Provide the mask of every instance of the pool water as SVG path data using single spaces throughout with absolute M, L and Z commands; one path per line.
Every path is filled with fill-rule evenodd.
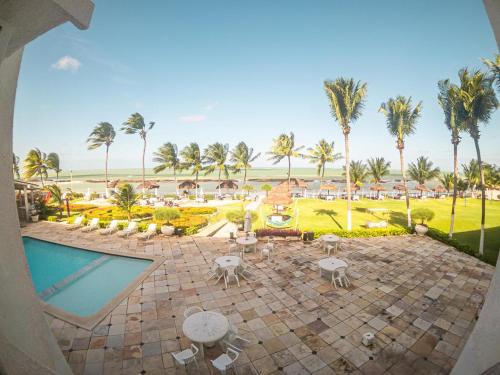
M 112 255 L 76 248 L 23 236 L 25 254 L 35 290 L 44 301 L 69 313 L 82 317 L 90 316 L 96 313 L 106 305 L 135 279 L 151 264 L 152 260 Z

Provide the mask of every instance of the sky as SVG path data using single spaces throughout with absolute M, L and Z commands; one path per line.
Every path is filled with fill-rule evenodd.
M 85 142 L 93 127 L 102 120 L 112 123 L 117 131 L 130 114 L 137 112 L 156 124 L 148 136 L 146 167 L 153 167 L 152 154 L 164 142 L 174 142 L 181 148 L 194 140 L 203 148 L 214 142 L 229 143 L 231 147 L 243 140 L 262 154 L 269 150 L 273 139 L 283 132 L 294 132 L 297 144 L 312 147 L 321 137 L 335 142 L 336 152 L 344 152 L 343 136 L 338 125 L 332 118 L 323 86 L 324 79 L 352 77 L 368 84 L 367 100 L 361 118 L 353 124 L 350 137 L 351 158 L 356 160 L 382 156 L 391 161 L 393 169 L 399 169 L 399 158 L 394 139 L 387 133 L 384 116 L 377 111 L 381 103 L 397 95 L 412 96 L 414 102 L 423 101 L 423 111 L 415 133 L 406 140 L 405 159 L 410 162 L 423 154 L 444 170 L 452 170 L 452 150 L 449 132 L 443 122 L 443 114 L 437 102 L 437 81 L 446 78 L 458 81 L 457 72 L 461 67 L 482 68 L 481 57 L 491 58 L 498 50 L 481 0 L 357 1 L 334 0 L 298 1 L 285 0 L 223 1 L 167 1 L 95 0 L 94 14 L 88 30 L 79 30 L 69 22 L 51 31 L 26 46 L 20 74 L 14 123 L 14 151 L 23 158 L 31 147 L 60 154 L 62 169 L 95 169 L 103 167 L 104 149 L 88 151 Z M 142 145 L 138 135 L 118 134 L 110 150 L 110 168 L 140 168 Z M 500 111 L 496 112 L 488 125 L 484 126 L 480 142 L 483 160 L 499 164 Z M 465 134 L 458 150 L 461 164 L 476 156 L 471 137 Z M 273 165 L 264 155 L 253 164 L 260 167 Z M 293 160 L 293 166 L 309 166 L 306 160 Z

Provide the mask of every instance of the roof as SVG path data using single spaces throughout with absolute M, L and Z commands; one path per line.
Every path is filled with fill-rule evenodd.
M 19 180 L 14 180 L 14 186 L 16 190 L 24 190 L 24 188 L 28 189 L 29 190 L 41 190 L 41 188 L 39 185 L 32 183 Z
M 235 181 L 231 180 L 225 180 L 227 181 L 223 181 L 215 188 L 218 189 L 238 189 L 238 185 Z

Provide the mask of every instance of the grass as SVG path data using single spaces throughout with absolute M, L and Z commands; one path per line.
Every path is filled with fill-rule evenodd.
M 346 229 L 346 216 L 347 206 L 345 200 L 327 201 L 316 199 L 297 199 L 289 208 L 287 213 L 295 216 L 292 224 L 292 228 L 296 227 L 301 230 L 317 231 L 322 230 Z M 353 228 L 364 228 L 366 221 L 376 221 L 387 220 L 390 226 L 406 226 L 406 207 L 404 201 L 394 200 L 376 201 L 365 199 L 358 202 L 352 202 L 352 212 Z M 464 199 L 459 198 L 457 202 L 455 221 L 455 231 L 454 238 L 461 243 L 465 244 L 476 250 L 478 249 L 480 231 L 481 203 L 480 199 L 467 199 L 467 206 Z M 486 201 L 485 251 L 485 257 L 489 263 L 495 264 L 500 247 L 500 201 Z M 435 218 L 428 223 L 429 227 L 448 233 L 449 229 L 451 206 L 451 198 L 443 199 L 411 200 L 411 208 L 425 207 L 435 211 Z M 271 213 L 271 207 L 266 205 L 260 208 L 260 217 L 255 227 L 263 227 L 264 216 Z M 390 210 L 388 214 L 372 214 L 367 212 L 367 208 L 386 208 Z

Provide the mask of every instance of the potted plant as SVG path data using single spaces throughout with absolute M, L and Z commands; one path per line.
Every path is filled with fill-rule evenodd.
M 416 221 L 421 221 L 415 225 L 415 232 L 419 235 L 425 235 L 428 230 L 427 222 L 431 221 L 434 218 L 435 214 L 431 209 L 425 208 L 416 208 L 418 209 L 413 209 L 411 213 L 412 218 Z
M 170 221 L 176 219 L 180 217 L 180 211 L 176 208 L 163 207 L 165 208 L 159 208 L 155 210 L 154 215 L 155 220 L 163 223 L 160 229 L 162 234 L 167 235 L 165 236 L 170 236 L 174 235 L 175 231 L 175 227 L 169 224 Z

